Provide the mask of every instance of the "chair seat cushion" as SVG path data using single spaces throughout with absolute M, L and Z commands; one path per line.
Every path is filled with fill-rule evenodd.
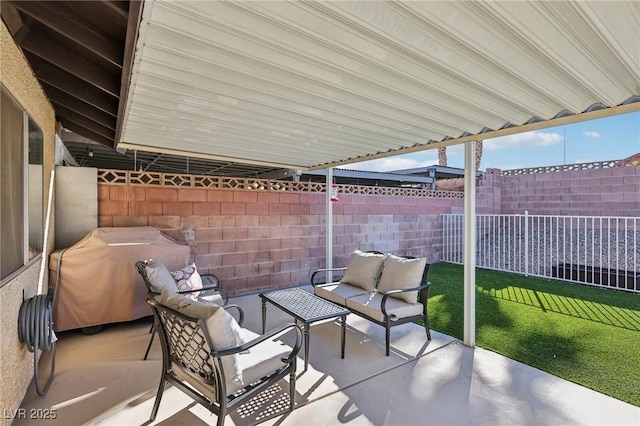
M 359 296 L 361 295 L 368 296 L 369 292 L 358 287 L 340 282 L 318 285 L 314 286 L 314 294 L 318 296 L 342 306 L 346 306 L 346 299 L 355 296 Z
M 240 353 L 238 357 L 244 383 L 246 385 L 253 383 L 264 377 L 272 374 L 278 369 L 286 365 L 282 362 L 282 358 L 288 356 L 291 351 L 291 347 L 287 346 L 283 343 L 271 340 L 265 340 L 265 341 L 253 347 L 248 351 Z M 236 382 L 227 383 L 227 391 L 228 395 L 232 394 L 243 387 Z M 249 341 L 260 336 L 247 329 L 242 329 L 243 337 Z
M 237 381 L 226 378 L 227 396 L 230 396 L 247 385 L 255 382 L 266 376 L 273 374 L 275 371 L 285 365 L 281 360 L 290 353 L 291 348 L 281 343 L 270 340 L 267 340 L 249 349 L 251 351 L 244 352 L 237 356 L 239 365 L 241 366 L 244 384 Z M 207 385 L 191 376 L 178 366 L 172 363 L 172 368 L 175 374 L 181 379 L 197 389 L 210 399 L 215 401 L 215 388 Z M 259 335 L 247 329 L 242 329 L 242 333 L 243 337 L 249 340 L 259 337 Z
M 214 304 L 218 306 L 224 306 L 224 300 L 220 293 L 214 293 L 206 295 L 202 295 L 202 292 L 197 298 L 196 300 L 210 304 Z
M 361 313 L 380 322 L 384 322 L 384 316 L 382 312 L 381 306 L 383 295 L 376 293 L 372 295 L 363 295 L 351 297 L 346 300 L 346 307 L 352 311 Z M 389 316 L 395 315 L 396 318 L 404 318 L 423 314 L 423 305 L 420 303 L 409 303 L 395 298 L 387 297 L 386 310 Z

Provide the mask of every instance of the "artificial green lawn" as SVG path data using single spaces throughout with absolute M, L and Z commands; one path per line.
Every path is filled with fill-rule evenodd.
M 640 407 L 640 294 L 604 289 L 558 281 L 551 281 L 488 270 L 476 269 L 476 342 L 477 346 L 499 353 L 557 376 Z M 461 339 L 463 335 L 463 266 L 444 263 L 432 264 L 429 276 L 431 283 L 428 303 L 430 328 Z

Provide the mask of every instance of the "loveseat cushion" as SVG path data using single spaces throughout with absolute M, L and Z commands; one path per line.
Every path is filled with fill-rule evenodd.
M 346 284 L 361 288 L 370 293 L 375 290 L 385 258 L 384 254 L 365 252 L 356 249 L 352 254 L 346 270 L 341 281 Z
M 421 283 L 426 263 L 426 258 L 418 258 L 414 259 L 401 257 L 389 254 L 384 262 L 384 266 L 377 290 L 383 294 L 390 290 L 400 290 L 418 287 Z M 392 294 L 391 297 L 397 298 L 405 301 L 409 303 L 417 303 L 418 293 L 417 291 Z
M 154 259 L 150 259 L 145 262 L 146 272 L 151 291 L 160 294 L 165 289 L 173 293 L 177 292 L 178 288 L 176 282 L 171 273 L 163 263 Z
M 346 307 L 353 312 L 361 313 L 380 322 L 384 322 L 384 316 L 382 312 L 381 306 L 383 295 L 379 293 L 356 296 L 346 299 Z M 423 305 L 420 303 L 408 303 L 402 300 L 389 297 L 386 304 L 386 311 L 389 316 L 394 315 L 398 318 L 404 318 L 423 314 Z
M 336 283 L 323 284 L 314 286 L 314 294 L 325 299 L 342 306 L 346 306 L 346 299 L 354 296 L 363 295 L 370 295 L 367 291 L 355 286 L 341 282 L 334 282 Z

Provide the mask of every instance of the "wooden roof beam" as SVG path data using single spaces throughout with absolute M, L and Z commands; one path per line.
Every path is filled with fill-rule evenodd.
M 71 121 L 64 120 L 63 127 L 73 132 L 90 139 L 100 144 L 113 149 L 113 141 L 86 128 Z
M 46 61 L 86 82 L 112 96 L 118 98 L 120 94 L 120 82 L 117 76 L 107 73 L 101 68 L 88 61 L 83 57 L 64 48 L 38 33 L 34 30 L 30 29 L 19 43 L 22 48 L 28 51 Z
M 44 89 L 57 112 L 60 106 L 61 107 L 87 118 L 111 130 L 115 131 L 116 122 L 116 118 L 93 107 L 54 88 L 51 88 L 55 91 L 55 95 L 52 95 L 51 89 Z
M 70 122 L 89 130 L 94 133 L 112 141 L 115 136 L 115 131 L 77 113 L 63 106 L 56 104 L 54 107 L 56 115 L 65 127 Z M 110 146 L 114 146 L 112 142 Z
M 38 21 L 65 37 L 82 46 L 98 56 L 121 69 L 123 61 L 123 50 L 119 43 L 114 40 L 110 40 L 88 28 L 87 24 L 81 21 L 79 17 L 71 16 L 53 3 L 28 1 L 30 2 L 17 2 L 13 3 L 17 9 Z
M 118 99 L 76 78 L 72 75 L 52 65 L 32 54 L 25 52 L 38 79 L 43 82 L 87 103 L 105 112 L 115 116 L 118 109 Z

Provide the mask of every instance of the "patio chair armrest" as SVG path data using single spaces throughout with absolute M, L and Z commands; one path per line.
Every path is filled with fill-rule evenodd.
M 208 273 L 206 274 L 201 274 L 202 284 L 203 282 L 203 287 L 200 291 L 209 291 L 214 290 L 218 291 L 222 298 L 225 306 L 228 302 L 228 294 L 221 286 L 219 278 L 213 274 Z
M 267 340 L 272 339 L 277 336 L 293 330 L 296 334 L 296 341 L 291 351 L 287 357 L 282 358 L 283 362 L 287 363 L 296 357 L 301 347 L 303 336 L 300 327 L 294 323 L 288 323 L 267 332 L 248 342 L 236 347 L 217 351 L 213 350 L 212 355 L 221 357 L 236 354 L 246 351 L 255 346 Z
M 312 287 L 316 285 L 314 281 L 317 274 L 323 273 L 326 272 L 338 272 L 342 271 L 342 272 L 346 271 L 347 267 L 342 267 L 340 268 L 328 268 L 316 269 L 311 275 L 310 282 L 311 280 Z
M 381 305 L 381 309 L 384 317 L 388 317 L 392 319 L 393 315 L 389 316 L 386 311 L 386 304 L 389 297 L 395 294 L 403 293 L 407 292 L 418 291 L 419 293 L 423 293 L 423 302 L 421 303 L 426 303 L 428 289 L 432 282 L 423 282 L 420 286 L 411 288 L 403 289 L 396 289 L 385 292 L 382 298 Z
M 218 287 L 204 287 L 199 289 L 179 290 L 175 293 L 182 295 L 193 293 L 199 293 L 199 297 L 202 296 L 208 296 L 210 292 L 215 292 L 219 293 L 222 300 L 222 306 L 226 306 L 228 302 L 228 297 L 225 291 Z M 160 294 L 155 292 L 151 294 Z
M 208 296 L 212 293 L 218 293 L 222 299 L 223 303 L 221 305 L 226 306 L 228 302 L 228 296 L 227 292 L 223 289 L 219 287 L 209 287 L 205 286 L 199 290 L 200 292 L 200 296 Z M 195 291 L 199 291 L 197 290 L 192 290 Z
M 202 295 L 207 295 L 208 292 L 214 291 L 219 293 L 223 301 L 222 305 L 226 306 L 228 302 L 228 296 L 226 292 L 220 286 L 219 280 L 216 275 L 210 274 L 201 274 L 200 276 L 202 280 L 203 287 L 198 289 L 178 290 L 177 293 L 181 295 L 192 293 L 199 293 Z
M 238 315 L 237 322 L 240 327 L 243 327 L 244 321 L 244 313 L 243 309 L 239 306 L 234 304 L 229 304 L 231 305 L 226 305 L 224 306 L 225 310 L 233 309 L 236 310 Z
M 216 288 L 221 289 L 220 281 L 216 275 L 207 273 L 208 274 L 200 274 L 201 279 L 203 284 L 203 287 L 210 288 Z

